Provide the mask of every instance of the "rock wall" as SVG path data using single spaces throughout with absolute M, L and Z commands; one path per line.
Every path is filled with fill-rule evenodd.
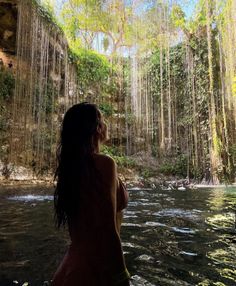
M 17 1 L 0 1 L 0 66 L 3 65 L 6 67 L 15 69 L 16 71 L 16 44 L 17 22 Z
M 3 52 L 14 55 L 16 52 L 16 43 L 17 23 L 17 6 L 16 1 L 0 1 L 0 46 Z
M 34 174 L 41 175 L 48 172 L 54 168 L 58 134 L 60 123 L 63 115 L 66 109 L 73 104 L 79 101 L 77 72 L 76 74 L 75 65 L 70 62 L 69 57 L 69 50 L 67 41 L 63 33 L 57 25 L 51 21 L 41 7 L 31 0 L 9 1 L 0 1 L 0 58 L 6 69 L 12 69 L 15 77 L 15 89 L 13 97 L 7 101 L 6 106 L 10 107 L 11 119 L 9 123 L 10 126 L 8 135 L 4 142 L 4 148 L 0 147 L 0 155 L 4 152 L 4 157 L 0 158 L 5 166 L 3 169 L 9 178 L 15 173 L 14 168 L 18 169 L 22 167 L 33 170 Z M 5 119 L 0 117 L 0 121 Z

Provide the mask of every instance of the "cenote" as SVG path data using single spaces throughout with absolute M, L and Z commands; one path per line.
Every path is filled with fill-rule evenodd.
M 86 101 L 97 105 L 107 123 L 110 138 L 100 152 L 110 156 L 117 162 L 119 174 L 130 186 L 161 185 L 175 180 L 177 189 L 131 189 L 129 207 L 125 210 L 121 236 L 127 265 L 132 277 L 131 285 L 167 286 L 171 285 L 226 286 L 236 285 L 236 131 L 236 0 L 128 0 L 0 0 L 0 179 L 10 183 L 18 181 L 43 182 L 51 179 L 57 165 L 55 159 L 58 148 L 60 128 L 65 113 L 72 105 Z M 66 231 L 55 229 L 53 217 L 53 188 L 44 186 L 25 186 L 0 187 L 0 286 L 42 286 L 50 285 L 50 281 L 70 242 Z M 225 182 L 232 183 L 234 187 L 186 189 L 185 182 L 217 185 Z
M 126 258 L 127 266 L 132 276 L 132 285 L 232 285 L 236 284 L 236 262 L 235 258 L 236 250 L 235 214 L 236 200 L 236 188 L 229 187 L 225 188 L 198 189 L 182 191 L 178 190 L 129 190 L 130 198 L 128 207 L 125 212 L 122 230 L 123 247 Z M 55 230 L 53 220 L 53 204 L 52 189 L 47 187 L 9 187 L 1 188 L 0 197 L 0 286 L 21 285 L 26 282 L 30 285 L 36 286 L 49 285 L 50 280 L 69 243 L 66 232 Z

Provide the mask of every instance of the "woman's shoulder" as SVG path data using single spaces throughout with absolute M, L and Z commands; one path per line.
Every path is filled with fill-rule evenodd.
M 94 159 L 96 163 L 101 165 L 102 166 L 107 166 L 112 167 L 112 165 L 115 169 L 116 165 L 116 164 L 113 158 L 109 156 L 104 154 L 97 153 L 95 154 L 94 155 Z
M 95 164 L 97 169 L 98 170 L 100 175 L 104 182 L 106 182 L 106 185 L 114 185 L 116 184 L 117 170 L 116 164 L 113 158 L 109 156 L 102 154 L 95 154 L 94 157 Z

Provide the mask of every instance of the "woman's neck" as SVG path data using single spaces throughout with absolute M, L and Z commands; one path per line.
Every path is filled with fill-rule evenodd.
M 100 145 L 99 140 L 96 145 L 95 144 L 94 153 L 100 153 Z

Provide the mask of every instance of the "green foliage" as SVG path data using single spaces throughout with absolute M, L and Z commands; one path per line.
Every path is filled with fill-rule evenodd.
M 164 174 L 167 175 L 177 175 L 182 177 L 186 177 L 187 175 L 187 161 L 188 163 L 187 155 L 183 154 L 181 154 L 177 156 L 173 162 L 169 162 L 167 161 L 161 165 L 159 171 Z
M 171 78 L 175 80 L 171 82 L 171 94 L 176 94 L 176 107 L 178 111 L 179 118 L 178 122 L 179 126 L 185 126 L 191 124 L 191 118 L 189 115 L 189 109 L 190 101 L 189 92 L 186 86 L 188 80 L 188 76 L 187 71 L 185 65 L 186 50 L 183 44 L 176 45 L 178 46 L 171 47 L 170 52 L 170 60 L 169 58 L 171 68 L 170 73 Z M 161 80 L 160 67 L 161 63 L 160 58 L 160 49 L 157 49 L 153 54 L 150 59 L 150 63 L 149 72 L 151 73 L 152 79 L 151 91 L 155 98 L 158 104 L 160 104 L 161 96 Z M 163 93 L 166 94 L 168 93 L 169 84 L 168 77 L 168 68 L 166 64 L 163 64 L 162 81 L 162 85 Z M 167 55 L 165 52 L 163 55 L 163 63 L 167 62 Z M 166 106 L 164 106 L 164 107 L 166 111 Z
M 232 158 L 235 163 L 235 169 L 236 167 L 236 144 L 232 144 L 230 147 L 229 151 Z
M 187 75 L 186 70 L 184 65 L 185 57 L 185 48 L 183 44 L 179 44 L 179 45 L 172 47 L 170 51 L 170 56 L 171 76 L 180 81 L 180 83 L 185 79 Z M 160 58 L 160 49 L 156 49 L 150 58 L 150 65 L 149 70 L 153 77 L 155 86 L 154 87 L 153 91 L 159 92 L 155 94 L 159 95 L 160 91 Z M 163 88 L 167 88 L 168 84 L 168 80 L 167 76 L 168 74 L 168 70 L 166 65 L 163 65 Z M 164 64 L 167 60 L 167 55 L 165 52 L 163 55 L 163 62 Z M 185 86 L 183 82 L 181 86 Z
M 76 63 L 77 73 L 79 81 L 83 89 L 90 88 L 95 85 L 96 86 L 102 86 L 107 84 L 108 76 L 109 78 L 110 69 L 110 65 L 106 57 L 99 54 L 94 51 L 82 49 L 76 49 L 78 50 L 70 51 L 70 57 L 72 61 Z
M 1 104 L 0 107 L 0 140 L 4 140 L 6 134 L 9 128 L 10 124 L 10 113 L 8 109 L 5 105 Z
M 134 160 L 131 159 L 123 155 L 124 156 L 115 156 L 113 157 L 119 167 L 127 167 L 129 168 L 134 167 L 135 164 Z
M 103 145 L 102 148 L 101 152 L 106 155 L 111 156 L 115 161 L 119 167 L 133 167 L 135 164 L 134 160 L 131 159 L 126 156 L 125 156 L 121 153 L 117 147 L 113 146 L 109 146 Z
M 114 110 L 111 104 L 105 102 L 100 104 L 99 103 L 99 108 L 105 116 L 105 117 L 109 117 L 113 115 L 114 111 Z
M 170 16 L 174 26 L 178 28 L 185 28 L 186 23 L 185 16 L 184 12 L 183 11 L 179 5 L 174 5 L 172 9 L 171 14 Z
M 148 168 L 142 168 L 140 173 L 143 178 L 146 179 L 150 178 L 151 177 L 155 176 L 155 173 L 153 172 L 154 171 Z
M 12 72 L 4 68 L 3 68 L 1 69 L 0 70 L 0 100 L 2 101 L 9 101 L 12 97 L 14 92 L 15 80 L 13 75 Z
M 50 26 L 55 28 L 59 31 L 57 32 L 63 33 L 63 29 L 61 23 L 59 22 L 57 17 L 55 13 L 53 5 L 51 4 L 49 0 L 44 0 L 43 2 L 38 0 L 32 0 L 32 4 L 34 5 L 36 9 L 38 14 L 48 23 L 50 24 Z
M 14 93 L 15 81 L 14 77 L 11 71 L 2 67 L 1 66 L 0 71 L 0 157 L 2 161 L 3 161 L 7 160 L 7 155 L 9 151 L 9 141 L 8 143 L 9 136 L 9 132 L 11 121 L 11 116 L 10 107 Z
M 61 15 L 63 19 L 64 26 L 64 30 L 72 46 L 76 46 L 73 43 L 77 42 L 77 47 L 92 49 L 95 42 L 94 40 L 98 34 L 98 36 L 103 36 L 103 46 L 106 51 L 109 49 L 112 54 L 115 55 L 119 47 L 133 44 L 132 43 L 132 27 L 130 18 L 132 14 L 130 4 L 126 3 L 126 6 L 121 0 L 115 0 L 111 3 L 107 2 L 104 6 L 104 1 L 92 0 L 72 0 L 66 2 L 63 6 Z M 80 41 L 76 40 L 80 37 Z
M 187 55 L 186 54 L 186 47 L 184 42 L 170 48 L 169 58 L 166 50 L 163 50 L 162 73 L 162 90 L 165 98 L 168 96 L 170 82 L 170 88 L 171 100 L 177 115 L 176 121 L 177 131 L 181 135 L 178 141 L 180 148 L 179 152 L 184 153 L 187 147 L 187 134 L 192 131 L 195 126 L 202 135 L 202 139 L 207 138 L 209 130 L 209 115 L 208 111 L 209 95 L 208 53 L 207 41 L 204 36 L 200 37 L 192 35 L 188 42 Z M 156 104 L 160 106 L 161 94 L 161 76 L 160 72 L 161 68 L 160 49 L 157 49 L 150 58 L 150 64 L 149 71 L 152 77 L 151 91 L 154 97 Z M 195 167 L 196 159 L 193 164 L 189 166 L 189 173 L 196 178 L 200 178 L 205 171 L 204 163 Z M 186 169 L 182 172 L 180 167 L 168 162 L 162 166 L 163 173 L 176 174 L 176 168 L 178 173 L 185 173 L 186 177 Z M 221 80 L 217 80 L 218 68 L 214 63 L 214 77 L 215 75 L 214 89 L 216 94 L 219 89 L 218 82 Z M 206 139 L 202 144 L 204 160 L 208 152 L 208 143 Z M 168 110 L 167 100 L 165 99 L 164 103 L 164 113 L 167 114 Z M 169 83 L 168 67 L 165 63 L 169 61 L 170 65 L 170 81 Z M 193 141 L 189 143 L 191 150 L 194 150 Z M 193 99 L 195 103 L 195 112 L 193 106 Z M 191 156 L 194 156 L 194 151 L 191 152 Z M 194 89 L 194 98 L 193 97 L 193 87 Z M 194 118 L 194 111 L 196 114 Z M 172 152 L 177 153 L 176 150 Z M 189 58 L 187 57 L 189 53 Z M 190 157 L 190 162 L 192 161 Z
M 45 107 L 44 106 L 46 114 L 46 115 L 50 117 L 51 114 L 56 112 L 57 104 L 54 97 L 57 93 L 57 92 L 52 80 L 50 78 L 49 81 L 48 80 L 46 88 L 45 103 L 44 101 Z

